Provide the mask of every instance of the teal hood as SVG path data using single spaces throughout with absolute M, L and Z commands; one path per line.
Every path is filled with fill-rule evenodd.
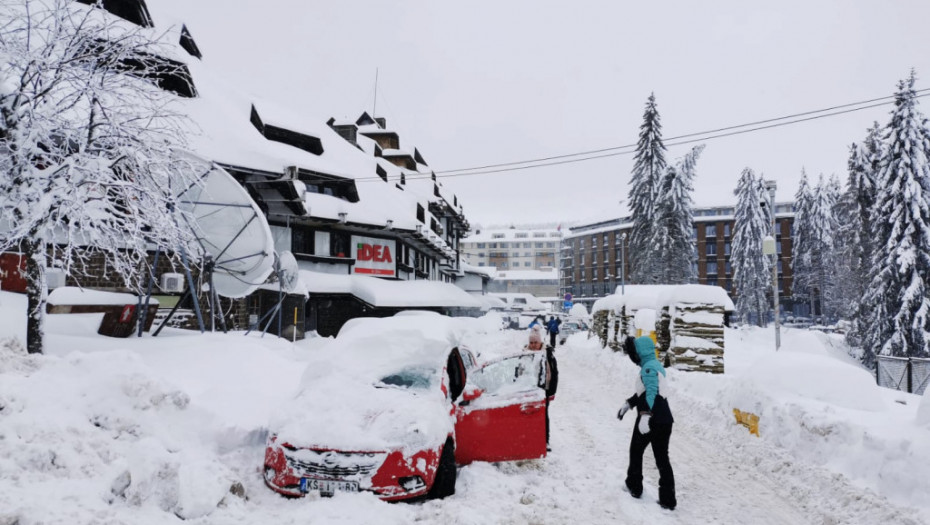
M 634 344 L 640 361 L 640 365 L 643 366 L 650 361 L 658 362 L 655 351 L 655 345 L 652 339 L 647 336 L 642 336 L 635 339 Z

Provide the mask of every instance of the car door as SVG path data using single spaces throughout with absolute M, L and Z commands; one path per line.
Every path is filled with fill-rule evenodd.
M 456 410 L 456 459 L 459 464 L 465 464 L 475 461 L 504 461 L 544 457 L 546 453 L 545 425 L 546 397 L 544 388 L 546 368 L 544 351 L 512 356 L 493 361 L 471 371 L 465 390 Z

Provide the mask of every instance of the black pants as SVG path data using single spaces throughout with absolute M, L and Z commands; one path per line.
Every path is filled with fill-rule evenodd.
M 556 347 L 556 343 L 557 335 L 559 335 L 555 332 L 550 332 L 552 331 L 549 332 L 550 338 L 550 345 L 554 348 Z
M 654 425 L 650 432 L 644 436 L 639 430 L 638 425 L 640 420 L 637 416 L 631 440 L 629 453 L 630 457 L 626 483 L 632 493 L 641 494 L 643 487 L 642 462 L 645 449 L 651 443 L 656 463 L 659 473 L 659 502 L 672 507 L 676 507 L 675 485 L 674 476 L 668 454 L 669 443 L 672 430 L 672 424 L 662 425 Z

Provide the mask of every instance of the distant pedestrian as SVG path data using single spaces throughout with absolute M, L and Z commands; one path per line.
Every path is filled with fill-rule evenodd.
M 625 482 L 633 498 L 640 498 L 643 491 L 642 460 L 646 446 L 651 444 L 659 474 L 659 496 L 658 503 L 664 508 L 672 510 L 677 506 L 674 476 L 668 454 L 668 448 L 674 420 L 667 399 L 666 372 L 656 357 L 654 343 L 650 337 L 645 336 L 634 339 L 628 336 L 624 343 L 625 350 L 633 361 L 641 367 L 636 393 L 625 402 L 618 412 L 617 417 L 621 420 L 627 411 L 635 407 L 638 413 L 630 444 L 628 473 Z
M 558 319 L 551 315 L 549 320 L 546 324 L 546 329 L 549 335 L 550 339 L 550 345 L 555 349 L 557 341 L 557 336 L 559 332 L 559 327 L 561 323 L 561 319 Z

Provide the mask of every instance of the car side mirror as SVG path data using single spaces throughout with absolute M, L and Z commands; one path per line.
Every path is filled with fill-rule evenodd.
M 466 385 L 466 386 L 462 394 L 462 401 L 460 404 L 461 406 L 465 406 L 475 399 L 479 398 L 483 394 L 483 390 L 473 385 Z

